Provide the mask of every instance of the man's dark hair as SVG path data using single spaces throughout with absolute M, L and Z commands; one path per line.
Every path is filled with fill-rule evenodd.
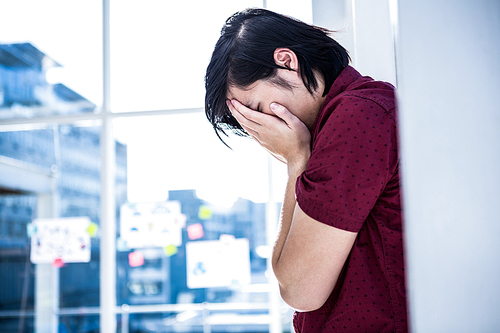
M 238 12 L 227 19 L 221 31 L 221 35 L 216 45 L 206 72 L 205 81 L 206 94 L 205 99 L 205 112 L 218 137 L 223 141 L 219 133 L 228 134 L 224 131 L 228 129 L 239 135 L 246 136 L 247 134 L 231 114 L 226 104 L 228 88 L 232 86 L 244 89 L 257 81 L 276 78 L 277 68 L 291 70 L 276 64 L 274 58 L 274 51 L 278 48 L 288 48 L 296 54 L 299 65 L 299 73 L 306 88 L 312 95 L 318 86 L 314 71 L 320 72 L 326 85 L 322 96 L 327 94 L 337 76 L 348 64 L 350 59 L 346 50 L 328 35 L 330 31 L 323 28 L 307 24 L 298 20 L 263 9 L 253 8 Z M 274 83 L 290 89 L 282 80 L 275 80 Z

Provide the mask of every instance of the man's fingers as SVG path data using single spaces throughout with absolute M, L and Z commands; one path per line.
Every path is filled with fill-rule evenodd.
M 247 117 L 247 114 L 243 108 L 240 107 L 243 106 L 239 103 L 235 103 L 235 101 L 229 101 L 229 100 L 226 102 L 231 113 L 238 121 L 241 124 L 246 121 L 253 121 Z
M 273 103 L 276 111 L 274 115 L 253 110 L 245 106 L 235 99 L 227 101 L 228 107 L 232 114 L 244 130 L 252 137 L 262 145 L 262 138 L 267 138 L 274 137 L 279 133 L 283 133 L 298 128 L 302 122 L 292 114 L 284 107 L 276 103 Z M 263 140 L 267 141 L 268 139 Z
M 270 104 L 270 107 L 271 111 L 275 113 L 277 117 L 281 119 L 291 127 L 295 123 L 299 120 L 296 116 L 292 114 L 289 110 L 280 104 L 274 102 Z
M 246 117 L 243 113 L 238 110 L 231 101 L 227 100 L 226 102 L 231 113 L 242 127 L 245 131 L 253 137 L 258 134 L 257 129 L 259 125 Z
M 247 119 L 251 121 L 260 125 L 262 125 L 270 121 L 270 117 L 274 117 L 272 115 L 266 114 L 249 108 L 239 102 L 239 101 L 235 100 L 231 100 L 231 102 L 234 108 L 235 109 Z

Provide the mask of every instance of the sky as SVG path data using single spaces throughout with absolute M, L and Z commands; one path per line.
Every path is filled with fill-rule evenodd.
M 236 11 L 249 7 L 263 7 L 263 0 L 170 1 L 164 0 L 112 0 L 110 4 L 111 48 L 111 108 L 113 112 L 201 108 L 204 104 L 204 73 L 224 21 Z M 228 142 L 234 150 L 228 149 L 217 139 L 203 112 L 199 113 L 173 116 L 117 119 L 114 126 L 117 139 L 127 145 L 128 159 L 128 199 L 132 202 L 159 201 L 167 199 L 169 190 L 194 189 L 202 199 L 227 207 L 239 197 L 265 203 L 269 198 L 268 175 L 269 160 L 266 152 L 251 140 L 231 137 Z M 102 102 L 102 5 L 99 0 L 18 0 L 0 2 L 0 43 L 29 42 L 63 66 L 47 73 L 50 83 L 61 82 L 99 106 Z M 267 8 L 295 17 L 310 23 L 312 19 L 311 0 L 267 0 Z M 286 172 L 282 163 L 272 161 L 274 200 L 281 201 Z

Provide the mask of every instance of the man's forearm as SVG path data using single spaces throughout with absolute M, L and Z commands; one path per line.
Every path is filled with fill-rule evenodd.
M 280 282 L 281 278 L 279 263 L 282 251 L 292 223 L 294 211 L 296 203 L 295 194 L 295 188 L 297 177 L 306 169 L 306 163 L 302 163 L 299 167 L 294 168 L 288 167 L 288 178 L 282 207 L 276 241 L 273 249 L 272 260 L 273 271 L 279 282 Z
M 343 266 L 358 233 L 345 231 L 319 222 L 308 215 L 298 206 L 295 197 L 295 185 L 298 177 L 305 168 L 305 163 L 301 168 L 289 169 L 289 177 L 286 188 L 277 240 L 273 252 L 272 261 L 274 273 L 279 283 L 280 292 L 284 301 L 293 308 L 299 311 L 312 311 L 321 307 L 328 298 L 334 288 Z

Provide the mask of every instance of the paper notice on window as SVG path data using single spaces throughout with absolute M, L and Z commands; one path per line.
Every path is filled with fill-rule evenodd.
M 182 245 L 182 228 L 184 228 L 186 223 L 186 216 L 181 213 L 181 206 L 179 201 L 166 201 L 165 202 L 149 203 L 128 203 L 121 206 L 120 215 L 120 235 L 122 240 L 125 241 L 128 248 L 166 247 L 171 245 L 178 246 Z
M 187 284 L 189 288 L 227 287 L 241 285 L 246 285 L 250 283 L 250 269 L 249 246 L 248 239 L 236 239 L 228 237 L 220 240 L 210 241 L 196 241 L 186 243 L 187 265 Z
M 64 263 L 89 262 L 91 254 L 91 236 L 88 230 L 91 223 L 89 217 L 75 217 L 71 218 L 36 219 L 32 222 L 31 229 L 31 251 L 30 256 L 31 262 L 36 264 L 49 263 L 53 264 L 56 262 Z

